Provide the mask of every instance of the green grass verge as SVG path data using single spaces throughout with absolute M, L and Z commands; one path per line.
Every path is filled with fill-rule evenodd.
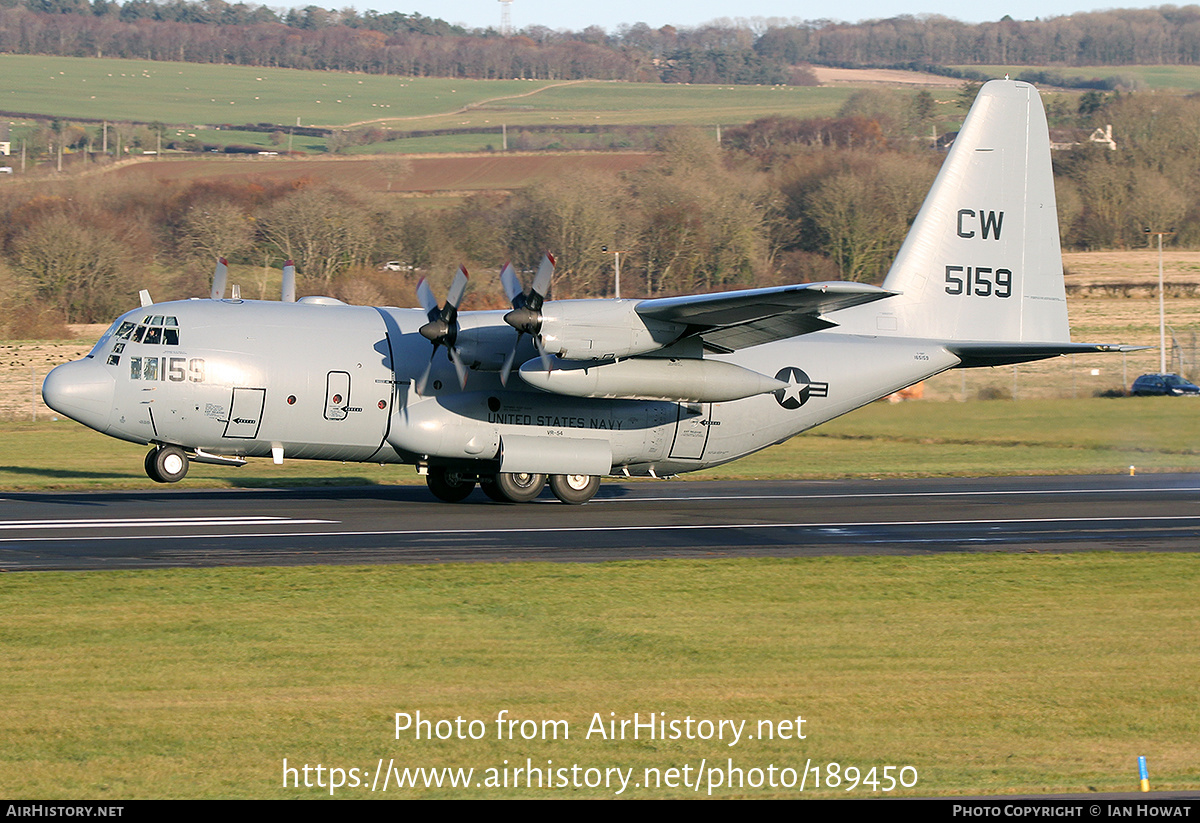
M 283 787 L 283 764 L 361 769 L 368 784 L 380 758 L 399 767 L 474 767 L 473 784 L 487 779 L 487 768 L 537 766 L 633 769 L 635 783 L 650 769 L 735 765 L 751 781 L 755 770 L 837 763 L 840 769 L 911 765 L 920 777 L 910 795 L 1133 790 L 1137 755 L 1148 756 L 1155 790 L 1194 788 L 1200 752 L 1200 716 L 1195 703 L 1198 568 L 1191 555 L 955 555 L 932 557 L 287 569 L 232 569 L 10 575 L 0 589 L 0 736 L 0 794 L 8 798 L 215 798 L 328 796 L 329 789 Z M 754 740 L 607 740 L 585 736 L 593 719 L 631 719 L 635 712 L 668 720 L 745 720 Z M 483 720 L 483 739 L 415 740 L 412 732 L 395 733 L 395 712 L 417 713 L 428 720 Z M 611 797 L 607 788 L 513 788 L 508 789 L 405 789 L 390 796 L 455 797 Z M 515 720 L 566 720 L 570 739 L 497 740 L 495 718 L 503 709 Z M 758 739 L 757 722 L 793 720 L 803 716 L 805 740 Z M 713 796 L 786 797 L 797 790 L 748 787 L 716 790 Z M 697 797 L 690 788 L 631 788 L 624 797 Z M 871 796 L 870 789 L 813 788 L 811 774 L 805 796 Z M 347 787 L 338 796 L 369 798 L 367 789 Z
M 686 475 L 690 479 L 744 479 L 1125 473 L 1132 464 L 1140 471 L 1195 471 L 1200 469 L 1200 402 L 1173 398 L 1076 399 L 1072 400 L 877 403 L 829 423 L 785 443 L 717 469 Z M 0 489 L 22 490 L 147 488 L 151 485 L 141 468 L 145 447 L 113 440 L 67 420 L 0 423 L 6 446 L 0 461 Z M 241 487 L 417 483 L 422 481 L 410 467 L 289 460 L 279 467 L 266 460 L 255 460 L 240 469 L 193 464 L 183 484 L 192 487 Z

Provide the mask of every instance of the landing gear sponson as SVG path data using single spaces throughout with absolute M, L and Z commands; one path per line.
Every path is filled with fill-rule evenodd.
M 489 498 L 500 503 L 520 503 L 529 502 L 537 498 L 547 484 L 548 479 L 551 490 L 557 499 L 568 504 L 579 505 L 588 502 L 599 489 L 600 477 L 587 475 L 549 475 L 534 473 L 501 473 L 481 475 L 458 471 L 442 466 L 429 466 L 426 484 L 433 495 L 444 502 L 460 502 L 466 499 L 478 483 Z

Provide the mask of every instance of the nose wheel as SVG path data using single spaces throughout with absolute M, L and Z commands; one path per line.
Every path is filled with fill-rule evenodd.
M 146 456 L 144 464 L 147 475 L 157 483 L 174 483 L 180 481 L 188 473 L 189 461 L 185 451 L 177 446 L 162 446 L 152 449 Z

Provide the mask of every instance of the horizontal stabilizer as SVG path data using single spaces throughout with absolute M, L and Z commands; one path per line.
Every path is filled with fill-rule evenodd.
M 965 368 L 1008 365 L 1045 359 L 1062 355 L 1141 351 L 1151 347 L 1142 346 L 1074 343 L 1010 343 L 988 342 L 952 342 L 945 344 L 946 349 L 961 359 L 960 368 Z

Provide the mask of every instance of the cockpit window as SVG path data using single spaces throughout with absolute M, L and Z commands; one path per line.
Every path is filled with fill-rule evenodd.
M 116 334 L 118 338 L 125 340 L 129 339 L 136 325 L 136 324 L 130 321 L 123 321 L 121 324 Z
M 137 342 L 153 345 L 163 344 L 170 346 L 179 346 L 179 335 L 178 322 L 176 316 L 167 316 L 157 315 L 144 318 L 143 324 L 137 326 L 133 333 L 133 339 Z

